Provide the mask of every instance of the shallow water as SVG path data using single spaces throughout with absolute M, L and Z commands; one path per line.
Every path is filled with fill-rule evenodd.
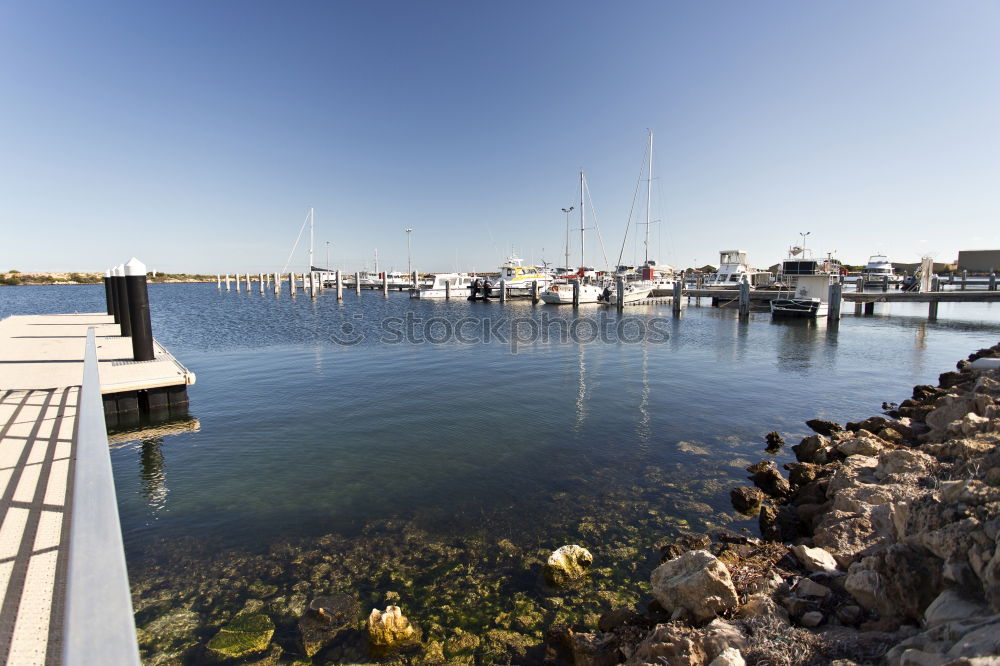
M 521 559 L 507 565 L 487 555 L 475 560 L 481 580 L 506 580 L 491 593 L 500 607 L 525 594 L 545 608 L 546 593 L 530 575 L 519 580 L 513 572 L 541 565 L 535 552 L 577 539 L 593 550 L 600 568 L 603 548 L 610 550 L 595 593 L 643 576 L 642 553 L 671 530 L 717 526 L 755 530 L 755 521 L 733 514 L 727 490 L 745 480 L 744 466 L 765 457 L 763 434 L 776 429 L 792 443 L 806 433 L 806 419 L 856 420 L 880 412 L 882 400 L 901 401 L 916 383 L 933 383 L 961 357 L 1000 338 L 1000 307 L 994 304 L 941 304 L 938 322 L 926 321 L 926 305 L 892 304 L 873 316 L 846 315 L 836 328 L 822 320 L 775 322 L 764 312 L 741 325 L 734 311 L 691 306 L 675 319 L 669 305 L 630 307 L 623 316 L 629 341 L 585 341 L 596 328 L 615 336 L 620 317 L 595 307 L 567 308 L 516 302 L 506 304 L 410 300 L 405 293 L 347 292 L 339 305 L 329 289 L 314 302 L 303 296 L 218 293 L 214 284 L 150 285 L 154 335 L 198 376 L 188 395 L 199 430 L 155 438 L 122 438 L 112 452 L 121 519 L 139 609 L 150 587 L 170 588 L 160 567 L 173 560 L 191 571 L 219 566 L 220 552 L 265 557 L 279 566 L 316 549 L 349 553 L 418 533 L 422 544 L 449 544 L 458 549 L 418 548 L 425 573 L 477 544 L 513 543 Z M 104 293 L 98 285 L 0 288 L 0 314 L 102 310 Z M 341 580 L 336 586 L 313 583 L 310 594 L 337 586 L 375 604 L 400 585 L 390 581 Z M 404 594 L 416 610 L 429 609 L 430 578 L 414 574 Z M 200 609 L 203 635 L 221 616 L 194 602 L 193 583 L 177 580 L 177 594 Z M 471 601 L 447 619 L 474 629 L 495 621 L 478 617 Z M 413 330 L 436 340 L 394 343 L 410 314 Z M 289 566 L 272 577 L 279 588 L 307 575 Z M 255 594 L 248 591 L 217 603 L 233 612 Z M 463 317 L 466 342 L 444 338 Z M 551 332 L 548 340 L 526 341 L 534 325 Z M 613 603 L 594 595 L 583 616 Z M 560 325 L 585 339 L 560 341 Z M 515 325 L 522 343 L 501 339 Z M 779 464 L 792 459 L 788 446 L 775 457 Z

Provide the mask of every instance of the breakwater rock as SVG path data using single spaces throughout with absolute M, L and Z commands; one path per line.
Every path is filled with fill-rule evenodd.
M 910 398 L 880 415 L 844 425 L 817 419 L 806 423 L 815 433 L 793 447 L 798 462 L 786 464 L 787 478 L 769 461 L 747 467 L 754 485 L 733 490 L 732 499 L 737 511 L 758 513 L 763 540 L 719 529 L 707 535 L 689 535 L 664 548 L 664 563 L 652 573 L 653 601 L 645 608 L 614 610 L 602 616 L 596 629 L 554 626 L 547 635 L 546 664 L 670 664 L 674 666 L 741 664 L 887 663 L 891 666 L 1000 665 L 1000 370 L 977 360 L 1000 357 L 999 345 L 976 352 L 940 377 L 938 386 L 918 385 Z M 766 438 L 772 450 L 776 432 Z

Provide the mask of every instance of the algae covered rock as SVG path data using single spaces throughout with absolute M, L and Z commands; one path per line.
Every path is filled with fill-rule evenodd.
M 573 545 L 565 545 L 552 552 L 547 561 L 544 568 L 545 578 L 552 586 L 564 586 L 576 582 L 584 577 L 593 562 L 593 557 L 587 549 L 575 544 Z
M 736 607 L 738 598 L 727 567 L 708 551 L 700 550 L 686 553 L 657 567 L 650 576 L 653 595 L 664 608 L 671 612 L 684 611 L 694 622 L 700 622 L 713 618 L 717 613 Z
M 270 617 L 261 613 L 243 614 L 236 617 L 228 624 L 221 628 L 217 634 L 209 641 L 206 647 L 211 656 L 222 659 L 234 659 L 261 652 L 265 650 L 269 644 L 275 630 L 274 624 Z
M 375 654 L 386 654 L 404 646 L 415 644 L 419 639 L 415 629 L 397 606 L 389 605 L 383 613 L 377 609 L 373 609 L 367 621 L 369 644 Z

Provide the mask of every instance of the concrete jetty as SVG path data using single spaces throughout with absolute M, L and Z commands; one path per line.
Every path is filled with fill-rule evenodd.
M 112 315 L 86 314 L 15 316 L 0 321 L 0 662 L 14 664 L 139 663 L 104 418 L 118 415 L 120 409 L 147 409 L 187 402 L 186 388 L 196 377 L 155 341 L 153 361 L 134 361 L 131 341 L 123 336 Z

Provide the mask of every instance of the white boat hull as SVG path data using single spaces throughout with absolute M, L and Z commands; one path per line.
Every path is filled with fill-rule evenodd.
M 563 304 L 573 304 L 573 284 L 559 284 L 541 293 L 539 298 L 545 303 L 554 305 Z M 588 303 L 599 303 L 599 298 L 603 294 L 603 289 L 594 285 L 580 285 L 579 299 L 579 303 L 583 304 Z
M 625 292 L 623 298 L 625 304 L 640 302 L 648 298 L 651 294 L 653 290 L 652 286 L 636 287 L 630 287 L 626 286 Z M 616 288 L 612 286 L 611 292 L 606 303 L 609 305 L 617 305 L 618 301 Z
M 770 301 L 770 306 L 772 317 L 788 317 L 811 318 L 823 317 L 828 315 L 828 304 L 816 298 L 778 298 Z

